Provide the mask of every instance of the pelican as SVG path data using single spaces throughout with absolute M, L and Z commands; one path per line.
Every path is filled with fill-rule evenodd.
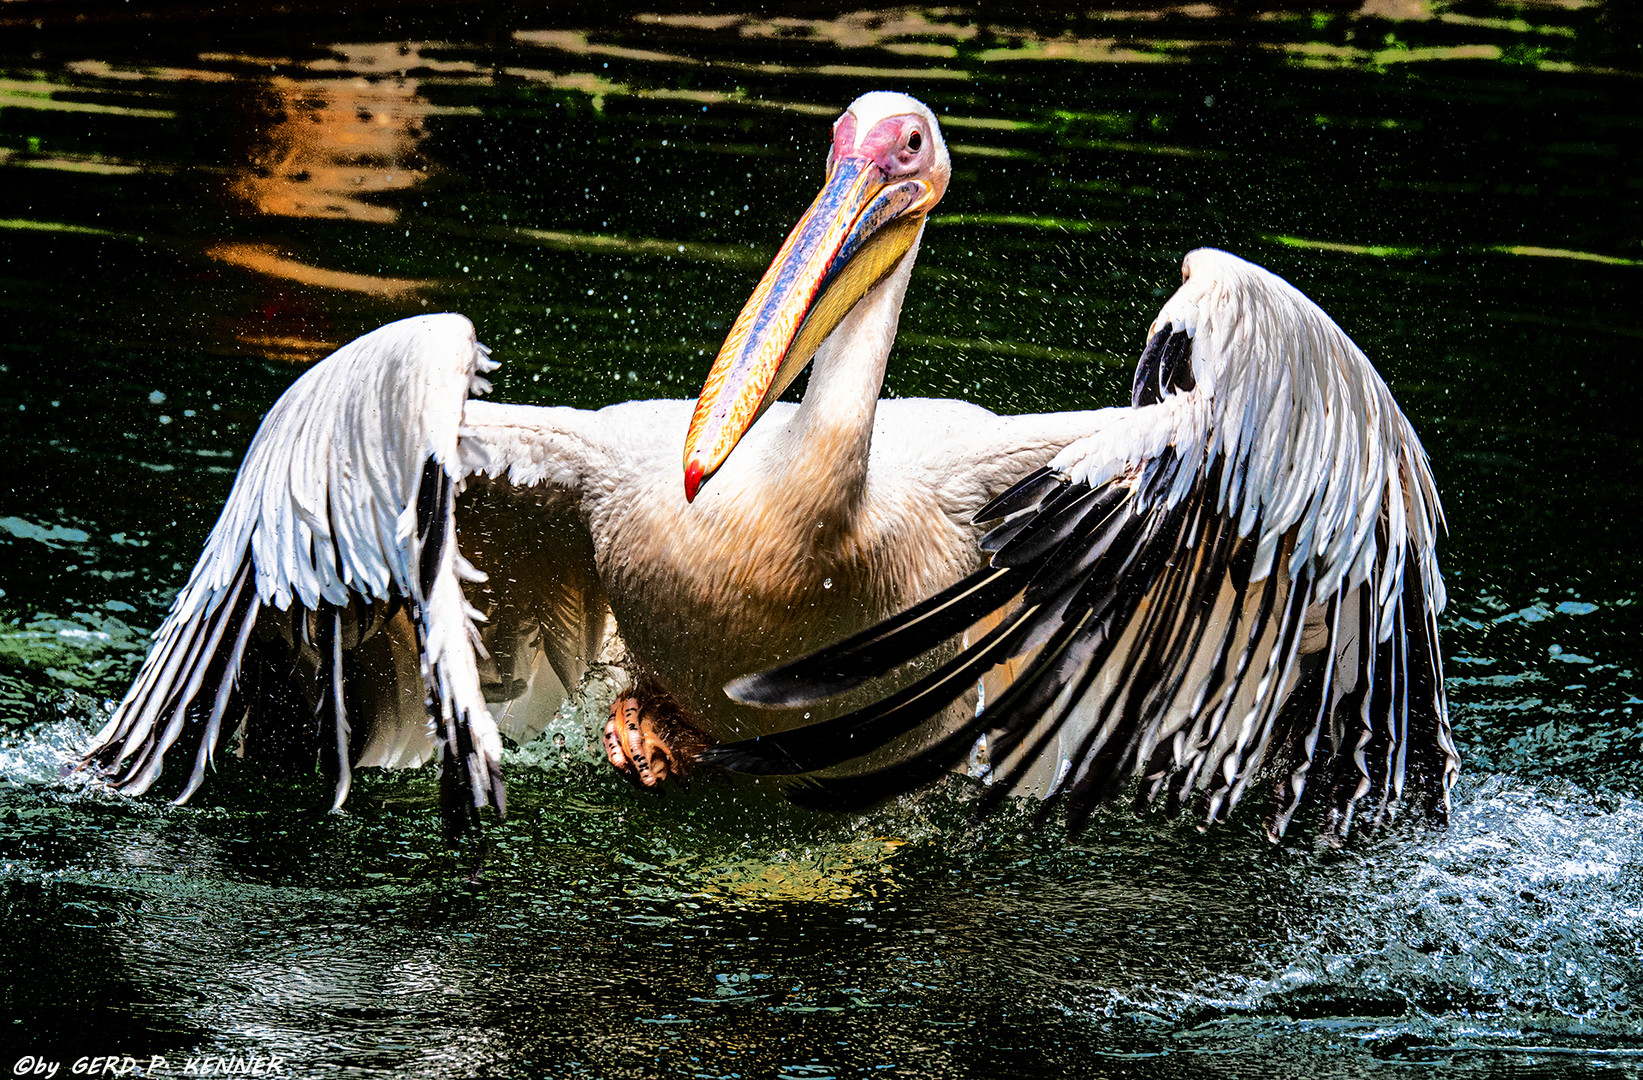
M 949 185 L 950 160 L 935 114 L 907 95 L 875 91 L 858 98 L 833 125 L 825 182 L 737 317 L 696 401 L 635 401 L 592 411 L 480 401 L 496 363 L 459 314 L 406 318 L 355 340 L 302 375 L 271 409 L 249 448 L 225 507 L 130 689 L 83 759 L 116 790 L 190 798 L 237 732 L 240 754 L 324 774 L 340 808 L 356 768 L 441 762 L 442 815 L 453 832 L 474 827 L 486 805 L 505 813 L 501 736 L 533 738 L 599 659 L 618 659 L 631 681 L 612 706 L 602 739 L 612 765 L 652 789 L 701 760 L 760 774 L 822 771 L 820 801 L 853 806 L 953 768 L 1006 781 L 994 789 L 1104 799 L 1137 778 L 1145 797 L 1202 795 L 1206 821 L 1225 817 L 1254 776 L 1282 781 L 1268 827 L 1280 835 L 1317 759 L 1331 830 L 1341 835 L 1362 799 L 1382 819 L 1411 793 L 1441 817 L 1457 762 L 1447 725 L 1434 619 L 1444 602 L 1433 549 L 1442 513 L 1420 443 L 1367 359 L 1319 308 L 1274 275 L 1221 251 L 1188 254 L 1182 287 L 1152 325 L 1129 407 L 1004 417 L 962 401 L 878 397 L 926 219 Z M 812 372 L 801 404 L 777 400 L 808 363 Z

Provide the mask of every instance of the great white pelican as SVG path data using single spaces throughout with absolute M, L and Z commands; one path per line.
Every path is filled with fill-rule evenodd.
M 324 773 L 341 807 L 356 768 L 441 762 L 442 811 L 454 830 L 505 806 L 500 737 L 533 738 L 600 657 L 618 659 L 631 679 L 604 728 L 611 763 L 651 788 L 700 759 L 760 774 L 832 770 L 802 795 L 823 805 L 859 805 L 958 768 L 994 780 L 994 792 L 1068 793 L 1079 812 L 1131 789 L 1219 820 L 1261 776 L 1275 788 L 1267 828 L 1277 837 L 1307 792 L 1323 806 L 1329 834 L 1411 803 L 1441 818 L 1458 763 L 1447 722 L 1435 620 L 1445 601 L 1433 549 L 1442 514 L 1421 444 L 1366 357 L 1314 303 L 1270 272 L 1217 250 L 1188 254 L 1181 287 L 1150 327 L 1129 407 L 1004 417 L 961 401 L 878 397 L 925 222 L 949 184 L 949 156 L 935 115 L 905 94 L 867 93 L 834 123 L 825 182 L 735 321 L 698 401 L 636 401 L 591 411 L 479 401 L 495 363 L 459 314 L 407 318 L 360 337 L 302 375 L 272 408 L 249 448 L 225 507 L 130 690 L 87 752 L 84 763 L 121 791 L 190 797 L 236 732 L 243 755 Z M 807 363 L 812 374 L 800 405 L 777 400 Z

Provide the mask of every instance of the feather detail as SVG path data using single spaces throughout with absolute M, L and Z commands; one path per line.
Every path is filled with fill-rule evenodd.
M 461 582 L 485 579 L 457 552 L 453 504 L 467 465 L 486 460 L 483 449 L 460 444 L 467 397 L 489 389 L 481 375 L 498 367 L 461 315 L 433 315 L 392 323 L 345 346 L 298 379 L 267 414 L 241 466 L 235 485 L 194 570 L 173 604 L 132 687 L 81 763 L 133 795 L 151 788 L 178 749 L 191 766 L 175 800 L 184 802 L 198 789 L 226 732 L 245 718 L 247 755 L 265 754 L 293 768 L 319 768 L 331 783 L 333 809 L 346 801 L 361 740 L 360 723 L 399 723 L 392 696 L 376 717 L 359 716 L 352 702 L 353 650 L 384 641 L 374 632 L 406 604 L 413 614 L 429 711 L 451 773 L 465 778 L 459 826 L 486 804 L 503 810 L 499 736 L 484 703 L 477 674 L 475 612 L 463 598 Z M 291 705 L 306 700 L 309 727 L 293 723 Z
M 1443 515 L 1419 440 L 1365 356 L 1319 307 L 1277 276 L 1224 252 L 1202 249 L 1186 257 L 1181 287 L 1156 318 L 1136 373 L 1133 407 L 1013 486 L 977 516 L 1002 521 L 981 543 L 991 565 L 924 603 L 822 653 L 732 684 L 732 692 L 767 693 L 791 703 L 823 697 L 942 646 L 985 601 L 1006 614 L 995 629 L 905 690 L 841 718 L 712 750 L 707 758 L 743 772 L 802 773 L 861 757 L 935 716 L 983 670 L 1008 660 L 1020 669 L 1013 685 L 974 718 L 898 762 L 856 775 L 804 779 L 791 796 L 806 805 L 848 809 L 913 789 L 961 763 L 978 737 L 987 737 L 993 781 L 982 801 L 988 806 L 1053 765 L 1041 794 L 1066 798 L 1074 827 L 1134 785 L 1138 807 L 1160 802 L 1171 813 L 1194 801 L 1203 824 L 1225 820 L 1260 774 L 1277 777 L 1268 833 L 1277 840 L 1310 794 L 1325 806 L 1324 834 L 1338 843 L 1356 820 L 1370 829 L 1388 821 L 1412 796 L 1427 816 L 1442 821 L 1458 765 L 1443 700 L 1436 617 L 1445 603 L 1433 548 Z

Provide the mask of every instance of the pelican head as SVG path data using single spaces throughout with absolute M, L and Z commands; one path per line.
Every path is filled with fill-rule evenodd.
M 925 105 L 901 93 L 873 92 L 857 98 L 834 124 L 823 188 L 788 237 L 734 323 L 710 371 L 691 420 L 684 452 L 685 494 L 690 501 L 761 414 L 796 378 L 821 344 L 862 297 L 894 269 L 915 243 L 926 217 L 945 192 L 950 174 L 950 159 L 935 116 Z

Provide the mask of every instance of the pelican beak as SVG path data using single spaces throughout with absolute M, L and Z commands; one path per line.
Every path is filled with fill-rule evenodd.
M 691 502 L 704 482 L 715 473 L 751 426 L 801 372 L 819 346 L 858 301 L 892 270 L 916 240 L 927 213 L 943 193 L 926 179 L 890 178 L 869 154 L 843 154 L 831 159 L 824 187 L 788 237 L 734 323 L 710 371 L 691 420 L 684 452 L 685 494 Z

